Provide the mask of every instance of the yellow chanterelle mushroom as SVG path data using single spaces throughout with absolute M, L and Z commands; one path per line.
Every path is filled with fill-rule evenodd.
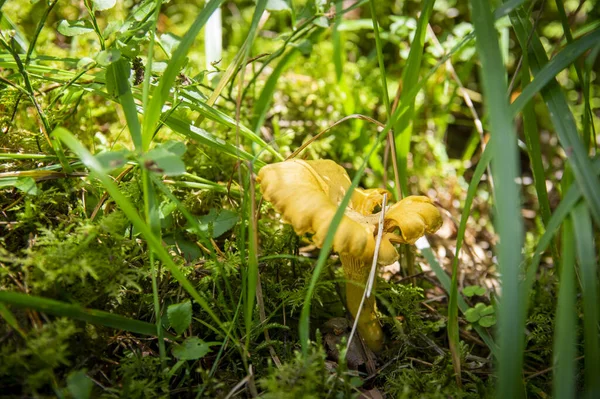
M 313 241 L 318 247 L 322 246 L 331 221 L 342 199 L 351 185 L 351 180 L 344 169 L 331 160 L 304 161 L 300 160 L 290 160 L 265 166 L 260 171 L 257 178 L 264 198 L 272 203 L 276 210 L 282 214 L 284 221 L 290 223 L 298 234 L 311 233 Z M 373 214 L 374 209 L 381 205 L 385 191 L 381 189 L 364 190 L 357 188 L 353 193 L 349 204 L 334 237 L 333 250 L 339 254 L 347 280 L 346 289 L 347 307 L 351 314 L 356 317 L 374 256 L 379 214 Z M 435 232 L 442 224 L 441 214 L 428 197 L 421 196 L 409 196 L 387 208 L 385 214 L 383 235 L 377 261 L 378 265 L 389 265 L 399 258 L 393 243 L 413 243 L 424 234 Z M 376 315 L 376 299 L 372 296 L 366 300 L 358 321 L 358 330 L 370 349 L 377 352 L 382 348 L 384 336 Z

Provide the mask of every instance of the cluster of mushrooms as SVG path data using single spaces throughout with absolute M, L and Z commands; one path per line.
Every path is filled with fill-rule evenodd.
M 257 179 L 264 197 L 281 214 L 284 221 L 292 225 L 298 235 L 312 233 L 312 240 L 317 247 L 321 247 L 340 202 L 351 185 L 351 181 L 344 168 L 330 160 L 318 160 L 308 161 L 293 159 L 264 166 L 259 172 Z M 346 278 L 346 305 L 353 317 L 357 315 L 374 256 L 380 213 L 373 213 L 382 203 L 386 190 L 355 188 L 334 237 L 333 250 L 339 254 Z M 377 261 L 377 265 L 390 265 L 399 258 L 394 244 L 403 243 L 413 244 L 426 233 L 433 233 L 442 225 L 441 213 L 426 196 L 409 196 L 385 209 L 383 231 Z M 383 331 L 377 318 L 375 298 L 372 294 L 365 302 L 358 320 L 358 330 L 368 347 L 376 353 L 382 349 L 384 338 Z

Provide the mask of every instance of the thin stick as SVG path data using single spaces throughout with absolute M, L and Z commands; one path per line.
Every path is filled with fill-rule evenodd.
M 374 284 L 377 267 L 378 254 L 380 249 L 381 242 L 383 234 L 384 219 L 387 202 L 387 193 L 384 193 L 382 202 L 379 222 L 375 248 L 372 265 L 366 284 L 365 290 L 362 297 L 347 344 L 347 350 L 349 350 L 353 338 L 355 334 L 359 318 L 366 298 L 370 297 L 372 292 L 372 288 Z

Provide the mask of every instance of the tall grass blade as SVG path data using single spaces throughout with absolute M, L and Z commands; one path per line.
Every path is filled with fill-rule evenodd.
M 401 190 L 404 196 L 409 195 L 408 184 L 408 176 L 407 163 L 412 133 L 412 127 L 414 115 L 414 97 L 412 98 L 407 95 L 418 81 L 428 24 L 432 13 L 435 0 L 423 0 L 421 14 L 418 19 L 417 26 L 414 38 L 411 43 L 409 55 L 402 75 L 401 86 L 402 92 L 398 103 L 406 107 L 406 112 L 400 116 L 394 126 L 394 133 L 396 137 L 396 148 L 400 178 Z
M 522 372 L 524 341 L 524 324 L 525 306 L 519 280 L 523 231 L 520 209 L 520 193 L 514 179 L 518 176 L 518 155 L 517 138 L 506 96 L 507 89 L 506 74 L 495 28 L 493 15 L 488 2 L 484 0 L 471 0 L 472 15 L 475 31 L 477 49 L 480 57 L 484 99 L 491 129 L 491 138 L 493 142 L 492 169 L 495 185 L 495 211 L 496 217 L 495 228 L 499 237 L 499 242 L 497 251 L 502 285 L 502 300 L 499 306 L 498 328 L 499 342 L 497 398 L 518 398 L 522 393 Z
M 521 93 L 510 106 L 512 114 L 515 115 L 538 93 L 547 85 L 555 80 L 556 75 L 561 71 L 575 62 L 581 55 L 594 46 L 600 41 L 600 28 L 570 43 L 557 54 L 540 69 L 535 75 L 535 77 L 531 83 L 525 87 Z
M 563 223 L 562 230 L 562 255 L 560 269 L 560 285 L 558 289 L 558 303 L 556 313 L 553 352 L 554 373 L 553 384 L 553 393 L 555 398 L 575 398 L 575 378 L 576 336 L 577 314 L 575 304 L 575 247 L 573 226 L 570 219 L 566 219 Z
M 583 319 L 584 331 L 585 378 L 586 394 L 588 398 L 597 397 L 600 393 L 600 353 L 598 327 L 599 306 L 598 283 L 598 272 L 596 256 L 596 248 L 594 238 L 594 232 L 588 209 L 584 203 L 579 203 L 571 213 L 576 247 L 577 258 L 579 265 L 584 315 Z
M 452 264 L 452 277 L 449 293 L 448 316 L 448 336 L 454 368 L 458 381 L 460 381 L 461 366 L 460 365 L 458 312 L 458 301 L 460 296 L 458 292 L 458 270 L 459 256 L 466 230 L 468 218 L 471 213 L 471 206 L 477 191 L 478 185 L 491 160 L 492 148 L 495 143 L 494 141 L 486 147 L 478 164 L 469 185 L 456 237 L 456 249 Z
M 186 56 L 200 30 L 205 24 L 213 13 L 221 4 L 224 0 L 210 0 L 199 14 L 178 45 L 158 85 L 153 92 L 151 100 L 149 101 L 148 108 L 144 111 L 143 134 L 142 147 L 144 151 L 148 150 L 158 122 L 160 118 L 163 106 L 169 97 L 170 91 L 181 68 L 185 62 Z
M 84 308 L 78 305 L 70 304 L 54 300 L 31 295 L 8 291 L 0 291 L 0 302 L 22 308 L 32 309 L 54 315 L 68 317 L 79 320 L 108 327 L 150 336 L 156 336 L 156 326 L 152 324 L 103 311 L 92 309 Z
M 129 78 L 131 69 L 128 61 L 122 57 L 108 66 L 106 70 L 107 89 L 110 94 L 117 98 L 122 107 L 131 136 L 135 147 L 137 151 L 142 151 L 142 141 L 141 126 L 138 117 L 136 106 L 129 82 Z
M 588 156 L 586 148 L 579 137 L 573 115 L 569 107 L 564 94 L 555 79 L 545 86 L 541 93 L 548 108 L 551 120 L 557 133 L 561 145 L 565 150 L 577 184 L 581 189 L 596 223 L 600 223 L 600 180 L 592 172 L 591 162 Z M 536 76 L 548 62 L 548 58 L 539 37 L 532 29 L 531 24 L 523 12 L 518 10 L 511 15 L 511 21 L 523 51 L 530 51 L 529 60 L 533 75 Z

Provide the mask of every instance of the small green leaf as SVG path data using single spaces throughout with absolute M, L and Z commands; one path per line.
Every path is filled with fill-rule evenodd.
M 196 360 L 201 358 L 211 351 L 210 349 L 210 345 L 197 337 L 189 337 L 181 344 L 176 346 L 172 349 L 172 353 L 174 357 L 180 360 Z
M 89 57 L 83 57 L 78 61 L 77 66 L 78 69 L 84 69 L 88 68 L 92 66 L 92 64 L 94 64 L 97 62 L 95 60 Z
M 113 48 L 113 49 L 106 50 L 100 51 L 96 57 L 96 60 L 100 66 L 107 66 L 115 62 L 120 59 L 122 53 L 118 50 Z
M 178 333 L 176 334 L 181 334 L 188 328 L 191 323 L 192 315 L 192 309 L 191 300 L 186 301 L 178 304 L 169 305 L 167 311 L 169 320 L 171 327 Z
M 482 317 L 485 316 L 491 315 L 495 313 L 495 310 L 493 306 L 492 305 L 488 305 L 479 311 L 479 313 Z
M 481 287 L 477 285 L 471 285 L 473 286 L 468 286 L 463 289 L 463 294 L 468 297 L 471 297 L 475 295 L 480 296 L 484 295 L 486 291 L 484 287 Z
M 57 29 L 59 33 L 65 36 L 75 36 L 91 32 L 93 32 L 93 28 L 92 23 L 88 20 L 75 20 L 77 21 L 62 20 L 59 24 Z
M 158 147 L 148 152 L 143 158 L 143 164 L 147 169 L 160 175 L 175 176 L 185 173 L 185 165 L 179 156 L 171 152 L 164 148 Z
M 170 55 L 173 53 L 179 44 L 181 40 L 181 38 L 171 33 L 165 33 L 160 36 L 160 41 L 162 46 L 166 52 Z
M 79 370 L 69 374 L 67 378 L 67 388 L 72 397 L 78 399 L 86 399 L 90 397 L 93 386 L 93 382 L 86 374 L 83 370 Z
M 204 254 L 195 242 L 186 239 L 183 235 L 177 234 L 167 235 L 163 236 L 163 240 L 167 245 L 174 246 L 179 254 L 180 253 L 187 262 L 193 262 L 198 259 Z
M 216 238 L 220 236 L 235 226 L 239 219 L 238 213 L 223 209 L 218 214 L 213 207 L 209 212 L 210 213 L 199 218 L 203 231 L 208 232 L 211 225 L 212 227 L 212 237 Z
M 92 0 L 94 10 L 99 11 L 107 10 L 112 8 L 116 4 L 116 0 Z
M 288 0 L 267 0 L 266 10 L 271 11 L 286 11 L 291 12 L 292 8 Z
M 472 323 L 473 323 L 477 322 L 480 318 L 481 317 L 478 310 L 474 308 L 470 308 L 464 313 L 466 320 Z
M 171 153 L 178 156 L 183 156 L 187 149 L 184 143 L 180 141 L 170 140 L 168 141 L 163 143 L 157 146 L 157 148 L 162 148 Z
M 486 307 L 486 305 L 485 304 L 480 302 L 481 303 L 477 303 L 474 307 L 480 314 Z
M 321 17 L 317 17 L 313 22 L 313 24 L 319 27 L 326 28 L 330 27 L 329 26 L 329 20 L 324 16 L 319 16 Z
M 480 319 L 479 320 L 479 325 L 481 325 L 483 327 L 490 327 L 496 324 L 496 316 L 494 315 L 487 315 L 489 316 L 485 316 Z
M 102 152 L 95 155 L 95 158 L 98 160 L 105 171 L 108 172 L 121 167 L 127 162 L 127 157 L 130 152 L 123 150 L 118 151 L 112 151 Z
M 5 187 L 14 187 L 30 195 L 37 195 L 39 192 L 36 183 L 34 179 L 30 177 L 9 177 L 0 179 L 0 188 Z

